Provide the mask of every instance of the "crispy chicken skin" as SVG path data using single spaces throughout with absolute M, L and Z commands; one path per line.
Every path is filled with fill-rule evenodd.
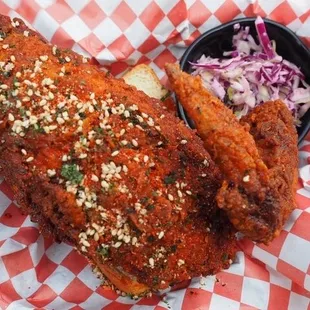
M 181 71 L 177 64 L 166 64 L 166 70 L 172 87 L 190 117 L 194 120 L 197 130 L 212 158 L 218 166 L 223 174 L 225 179 L 217 195 L 217 203 L 220 208 L 225 210 L 235 228 L 253 240 L 268 244 L 280 231 L 285 220 L 294 206 L 293 194 L 296 180 L 297 156 L 297 137 L 292 118 L 284 105 L 279 102 L 270 103 L 254 110 L 252 114 L 239 123 L 229 108 L 225 107 L 221 101 L 209 93 L 203 86 L 200 78 L 191 76 Z M 275 126 L 276 132 L 272 132 L 271 124 Z M 281 159 L 275 158 L 280 154 L 285 157 Z M 273 153 L 267 160 L 268 152 Z M 249 130 L 249 124 L 251 128 L 251 134 Z
M 43 232 L 52 234 L 57 240 L 70 242 L 95 265 L 99 267 L 105 276 L 120 290 L 136 295 L 159 289 L 195 276 L 213 274 L 230 265 L 236 251 L 235 230 L 222 210 L 218 209 L 215 202 L 215 196 L 222 183 L 222 176 L 198 137 L 171 113 L 164 110 L 160 101 L 154 100 L 126 84 L 107 75 L 75 53 L 49 45 L 36 33 L 28 29 L 21 20 L 15 19 L 12 24 L 8 17 L 0 16 L 0 69 L 0 164 L 3 174 L 13 190 L 22 210 L 28 213 L 34 221 L 38 222 Z
M 240 123 L 246 126 L 250 125 L 250 133 L 254 138 L 260 156 L 268 168 L 270 182 L 270 186 L 278 192 L 280 201 L 281 209 L 278 215 L 279 219 L 279 226 L 276 235 L 280 233 L 281 228 L 292 211 L 295 207 L 295 198 L 296 193 L 298 176 L 298 150 L 297 143 L 298 139 L 296 130 L 291 113 L 283 102 L 277 100 L 265 103 L 253 109 L 251 113 L 241 119 Z

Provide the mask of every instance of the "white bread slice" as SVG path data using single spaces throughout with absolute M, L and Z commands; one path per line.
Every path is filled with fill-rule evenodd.
M 155 98 L 160 100 L 164 100 L 168 95 L 168 90 L 163 87 L 159 79 L 153 70 L 148 66 L 144 64 L 141 64 L 136 66 L 124 75 L 123 78 L 128 85 L 135 86 L 137 89 L 142 91 L 150 97 Z

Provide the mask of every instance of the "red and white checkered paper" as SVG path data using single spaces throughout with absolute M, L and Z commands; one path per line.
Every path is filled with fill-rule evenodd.
M 163 301 L 162 295 L 135 301 L 118 295 L 111 290 L 100 287 L 100 281 L 92 273 L 87 261 L 66 244 L 55 244 L 52 240 L 43 238 L 39 233 L 36 225 L 31 222 L 28 216 L 22 215 L 14 203 L 13 196 L 5 181 L 0 179 L 0 308 L 5 309 L 121 309 L 145 310 L 178 309 L 190 310 L 195 309 L 273 309 L 277 310 L 288 309 L 310 309 L 310 146 L 310 136 L 300 146 L 300 173 L 299 188 L 296 195 L 298 207 L 292 214 L 280 236 L 268 247 L 245 240 L 240 242 L 240 251 L 231 267 L 215 276 L 194 280 L 183 284 L 167 293 Z M 102 65 L 108 66 L 113 75 L 118 75 L 132 65 L 145 62 L 152 67 L 163 81 L 166 79 L 162 70 L 164 63 L 178 61 L 187 46 L 200 34 L 213 27 L 239 17 L 259 15 L 273 19 L 286 25 L 297 33 L 310 47 L 310 0 L 185 0 L 98 0 L 94 1 L 80 0 L 2 0 L 0 4 L 0 13 L 14 17 L 19 17 L 43 35 L 50 42 L 94 58 Z

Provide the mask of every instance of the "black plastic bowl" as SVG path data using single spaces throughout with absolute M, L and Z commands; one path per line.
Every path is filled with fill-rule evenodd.
M 196 62 L 203 55 L 214 57 L 222 57 L 224 51 L 228 51 L 232 50 L 232 37 L 234 33 L 233 25 L 237 23 L 244 27 L 249 25 L 250 29 L 250 32 L 255 39 L 257 38 L 255 26 L 255 18 L 241 18 L 219 26 L 206 32 L 196 39 L 187 49 L 181 59 L 180 64 L 182 70 L 189 73 L 193 71 L 192 67 L 188 62 Z M 310 51 L 302 41 L 288 28 L 276 22 L 266 19 L 264 19 L 269 38 L 276 41 L 276 50 L 279 55 L 298 66 L 306 77 L 306 82 L 310 84 Z M 310 110 L 301 119 L 302 123 L 300 127 L 297 128 L 299 138 L 297 143 L 300 143 L 310 129 Z M 192 128 L 194 128 L 194 124 L 188 117 L 181 104 L 177 101 L 178 112 L 180 117 L 184 120 L 186 124 Z

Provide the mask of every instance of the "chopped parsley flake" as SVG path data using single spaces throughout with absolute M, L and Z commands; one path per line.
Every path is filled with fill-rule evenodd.
M 38 124 L 34 124 L 34 130 L 38 133 L 45 133 L 44 129 Z
M 167 184 L 171 184 L 175 183 L 176 179 L 177 178 L 175 173 L 173 172 L 164 177 L 164 183 Z
M 79 112 L 81 113 L 78 113 L 81 119 L 85 119 L 86 115 L 84 112 Z
M 65 64 L 66 62 L 67 61 L 63 58 L 59 57 L 58 59 L 60 64 Z
M 146 209 L 149 211 L 153 210 L 155 207 L 153 204 L 150 204 L 146 206 Z
M 109 248 L 107 247 L 99 247 L 97 250 L 98 253 L 104 257 L 108 257 L 109 255 Z
M 24 108 L 20 108 L 19 111 L 20 116 L 24 117 L 25 115 L 26 117 L 26 110 Z
M 65 178 L 67 180 L 74 184 L 79 184 L 83 179 L 83 174 L 78 170 L 78 166 L 75 164 L 66 164 L 62 166 L 61 172 L 61 176 Z
M 143 204 L 148 203 L 146 202 L 150 199 L 147 197 L 142 197 L 140 200 L 141 204 Z
M 94 130 L 99 134 L 103 134 L 103 132 L 104 132 L 102 128 L 98 127 L 97 126 Z

